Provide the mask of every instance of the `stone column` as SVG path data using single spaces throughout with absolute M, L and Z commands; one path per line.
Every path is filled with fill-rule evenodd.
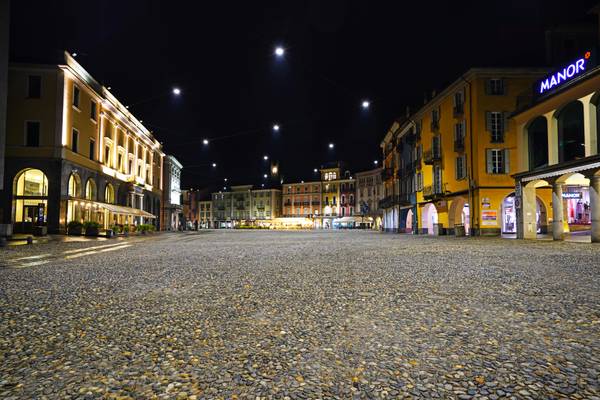
M 591 218 L 591 241 L 594 243 L 600 243 L 600 175 L 594 175 L 589 178 L 590 180 L 589 192 L 590 196 Z
M 530 186 L 525 185 L 522 189 L 522 200 L 521 205 L 522 221 L 522 225 L 518 230 L 518 234 L 523 236 L 519 238 L 528 239 L 537 239 L 537 222 L 536 218 L 537 206 L 536 190 L 532 183 Z
M 558 140 L 558 124 L 557 120 L 554 116 L 555 110 L 552 111 L 544 115 L 547 121 L 548 148 L 548 161 L 549 165 L 553 165 L 559 163 Z
M 563 207 L 562 188 L 563 184 L 558 182 L 554 182 L 553 185 L 552 197 L 553 219 L 553 240 L 564 240 L 563 211 Z
M 591 101 L 591 98 L 595 95 L 592 93 L 578 100 L 583 104 L 584 139 L 585 149 L 585 155 L 586 157 L 597 154 L 597 123 L 596 119 L 597 114 L 596 107 Z

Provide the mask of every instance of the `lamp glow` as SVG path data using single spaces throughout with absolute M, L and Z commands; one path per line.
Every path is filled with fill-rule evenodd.
M 279 46 L 277 47 L 276 47 L 274 52 L 277 57 L 281 57 L 284 56 L 285 52 L 285 49 L 283 47 Z
M 363 100 L 361 105 L 363 109 L 368 109 L 370 106 L 370 102 L 367 100 Z
M 174 95 L 180 95 L 181 93 L 181 89 L 176 87 L 175 89 L 174 87 L 172 91 Z

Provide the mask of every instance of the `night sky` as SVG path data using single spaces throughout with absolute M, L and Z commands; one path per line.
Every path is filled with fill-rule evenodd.
M 408 105 L 415 109 L 423 103 L 424 94 L 443 87 L 471 67 L 498 66 L 544 66 L 544 29 L 555 24 L 581 20 L 594 1 L 577 0 L 467 1 L 417 1 L 410 3 L 402 1 L 248 1 L 194 2 L 172 1 L 33 1 L 11 1 L 11 60 L 57 62 L 63 49 L 79 53 L 77 60 L 126 105 L 158 96 L 130 109 L 163 142 L 166 153 L 175 155 L 187 167 L 183 173 L 183 187 L 220 186 L 226 176 L 230 183 L 261 183 L 269 165 L 261 159 L 266 154 L 278 160 L 286 182 L 312 179 L 313 169 L 328 161 L 343 160 L 353 172 L 372 168 L 374 159 L 382 158 L 379 143 L 395 118 L 404 114 Z M 286 48 L 284 60 L 278 60 L 272 53 L 277 44 Z M 173 86 L 181 87 L 184 95 L 177 99 L 168 94 Z M 372 102 L 370 110 L 362 110 L 360 104 L 364 97 Z M 282 127 L 276 135 L 270 127 L 276 122 Z M 208 147 L 201 145 L 204 137 L 214 139 Z M 333 152 L 326 147 L 329 142 L 336 143 Z M 215 170 L 203 164 L 218 162 Z

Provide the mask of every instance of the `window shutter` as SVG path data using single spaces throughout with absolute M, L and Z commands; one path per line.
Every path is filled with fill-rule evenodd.
M 509 112 L 503 112 L 503 127 L 502 132 L 505 133 L 508 131 L 509 117 Z
M 493 170 L 492 159 L 492 150 L 490 149 L 486 149 L 486 170 L 488 174 L 491 174 Z
M 461 122 L 462 128 L 461 133 L 463 138 L 467 137 L 466 136 L 466 120 L 463 119 Z
M 465 178 L 466 176 L 466 155 L 464 155 L 461 157 L 462 169 L 462 177 L 460 178 Z
M 504 163 L 504 172 L 507 174 L 511 173 L 510 172 L 510 153 L 509 149 L 504 149 L 503 153 Z
M 438 105 L 437 112 L 438 123 L 441 119 L 441 105 Z
M 506 95 L 507 93 L 507 83 L 506 79 L 502 78 L 504 79 L 501 80 L 502 88 L 501 94 Z
M 491 124 L 492 126 L 491 119 L 491 112 L 487 111 L 485 112 L 486 124 L 486 129 L 489 133 L 490 132 L 492 131 Z
M 485 82 L 485 94 L 487 95 L 491 94 L 491 81 L 490 79 L 486 79 Z
M 459 172 L 460 156 L 455 158 L 455 178 L 456 180 L 460 179 Z

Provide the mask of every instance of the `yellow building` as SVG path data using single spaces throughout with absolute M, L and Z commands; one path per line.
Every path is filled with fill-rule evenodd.
M 29 232 L 38 226 L 46 226 L 49 232 L 64 232 L 69 221 L 97 221 L 105 228 L 118 224 L 158 223 L 162 188 L 162 175 L 163 153 L 160 144 L 135 116 L 111 94 L 107 88 L 101 85 L 69 54 L 65 53 L 64 65 L 39 65 L 13 64 L 9 68 L 8 108 L 5 189 L 2 194 L 3 219 L 13 223 L 15 232 Z
M 528 90 L 533 82 L 546 71 L 535 69 L 472 69 L 435 96 L 409 118 L 417 135 L 415 154 L 422 154 L 421 167 L 414 178 L 416 194 L 418 226 L 419 233 L 432 234 L 451 234 L 496 235 L 516 232 L 516 221 L 506 220 L 503 215 L 503 205 L 506 198 L 514 194 L 514 181 L 510 175 L 516 172 L 517 152 L 516 126 L 508 117 L 515 110 L 518 96 Z

